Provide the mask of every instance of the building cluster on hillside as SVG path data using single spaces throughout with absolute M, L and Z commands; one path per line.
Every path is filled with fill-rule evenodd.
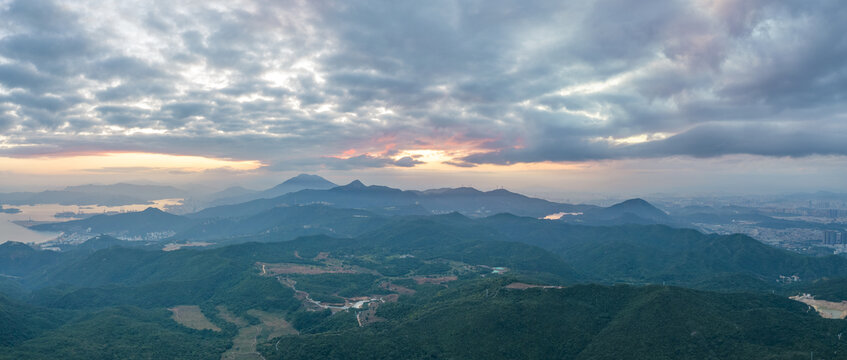
M 106 235 L 114 237 L 120 240 L 131 241 L 162 241 L 173 237 L 176 233 L 173 231 L 151 232 L 146 233 L 143 235 L 130 235 L 125 232 L 117 232 L 98 234 L 86 231 L 88 232 L 69 232 L 60 234 L 57 238 L 49 242 L 51 244 L 80 244 L 98 235 Z

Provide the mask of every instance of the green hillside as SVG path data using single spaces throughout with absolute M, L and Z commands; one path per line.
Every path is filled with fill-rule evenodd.
M 44 333 L 39 337 L 25 341 L 12 348 L 0 349 L 0 359 L 186 359 L 207 359 L 218 358 L 227 347 L 229 342 L 225 334 L 188 329 L 179 325 L 170 319 L 170 312 L 164 309 L 152 310 L 145 310 L 129 307 L 119 307 L 105 310 L 87 315 L 64 326 Z
M 726 274 L 745 274 L 773 284 L 780 275 L 797 275 L 806 280 L 811 280 L 827 277 L 847 276 L 847 259 L 838 256 L 816 257 L 807 256 L 772 247 L 744 235 L 709 235 L 688 229 L 677 229 L 660 225 L 586 226 L 500 214 L 479 221 L 483 224 L 496 230 L 508 240 L 522 242 L 546 249 L 558 255 L 586 278 L 593 281 L 651 283 L 669 282 L 688 285 Z
M 425 299 L 403 299 L 398 303 L 381 307 L 377 314 L 389 320 L 370 327 L 330 333 L 281 338 L 278 344 L 265 344 L 261 349 L 267 359 L 304 359 L 317 357 L 334 359 L 443 358 L 484 359 L 548 359 L 552 358 L 587 359 L 798 359 L 814 351 L 818 358 L 838 358 L 838 352 L 847 351 L 847 346 L 839 341 L 837 335 L 847 329 L 847 323 L 822 319 L 813 313 L 807 313 L 805 305 L 776 296 L 736 294 L 717 294 L 670 287 L 646 287 L 581 285 L 563 289 L 538 289 L 516 290 L 503 287 L 511 280 L 502 279 L 471 283 L 437 292 Z

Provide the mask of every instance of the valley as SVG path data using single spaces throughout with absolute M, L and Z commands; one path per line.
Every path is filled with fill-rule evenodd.
M 811 349 L 821 356 L 847 350 L 835 335 L 847 329 L 842 301 L 847 298 L 847 259 L 837 255 L 811 256 L 773 247 L 742 234 L 710 234 L 687 228 L 642 199 L 605 207 L 573 206 L 533 200 L 511 193 L 462 191 L 410 192 L 355 183 L 345 186 L 283 194 L 273 200 L 256 199 L 178 216 L 156 208 L 32 226 L 38 229 L 71 232 L 86 240 L 49 242 L 43 245 L 8 242 L 0 244 L 0 274 L 1 314 L 42 312 L 42 318 L 9 318 L 20 328 L 2 338 L 5 352 L 0 358 L 47 358 L 59 339 L 103 332 L 125 334 L 115 338 L 89 337 L 90 341 L 59 349 L 66 358 L 88 358 L 105 347 L 119 358 L 149 357 L 161 351 L 189 359 L 391 358 L 400 353 L 405 358 L 511 358 L 516 356 L 541 359 L 553 354 L 576 359 L 619 358 L 624 354 L 650 358 L 656 352 L 670 356 L 684 346 L 691 358 L 743 358 L 763 353 L 790 358 Z M 493 203 L 513 212 L 484 216 L 470 206 Z M 559 219 L 539 219 L 555 211 L 580 214 Z M 145 350 L 128 346 L 141 340 L 151 345 Z M 170 340 L 149 336 L 164 331 Z M 157 233 L 172 234 L 164 238 L 148 236 Z M 776 330 L 768 324 L 787 323 Z M 780 340 L 761 338 L 763 332 Z

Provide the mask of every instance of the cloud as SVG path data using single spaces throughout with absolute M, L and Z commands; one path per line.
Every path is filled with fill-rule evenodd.
M 344 158 L 328 157 L 322 160 L 322 165 L 329 169 L 336 170 L 345 170 L 361 168 L 379 168 L 392 166 L 397 167 L 411 167 L 424 163 L 408 156 L 396 160 L 391 158 L 365 154 L 348 158 Z
M 55 81 L 48 76 L 41 74 L 29 67 L 17 64 L 0 64 L 0 84 L 9 89 L 24 89 L 39 92 L 50 89 L 50 87 L 55 85 Z
M 723 124 L 701 126 L 678 135 L 657 142 L 635 145 L 630 148 L 634 154 L 647 157 L 657 157 L 675 155 L 687 155 L 697 157 L 714 157 L 732 154 L 746 154 L 779 157 L 800 157 L 814 155 L 840 155 L 847 154 L 847 144 L 841 135 L 845 132 L 844 126 L 834 128 L 826 125 L 822 128 L 815 128 L 773 125 L 769 124 Z
M 701 158 L 738 154 L 769 156 L 847 155 L 840 139 L 847 138 L 843 114 L 847 113 L 847 44 L 843 40 L 847 7 L 842 1 L 788 2 L 760 0 L 725 0 L 712 2 L 595 0 L 575 3 L 498 1 L 481 3 L 448 0 L 416 3 L 211 1 L 196 5 L 177 2 L 113 3 L 16 0 L 0 11 L 0 20 L 8 24 L 0 38 L 0 124 L 5 136 L 0 155 L 20 156 L 91 151 L 161 152 L 262 161 L 273 165 L 341 169 L 419 166 L 418 158 L 390 158 L 404 150 L 440 150 L 473 154 L 445 163 L 459 167 L 527 162 L 571 161 L 688 156 Z M 331 157 L 353 147 L 361 156 L 345 159 Z M 647 138 L 642 144 L 618 140 Z

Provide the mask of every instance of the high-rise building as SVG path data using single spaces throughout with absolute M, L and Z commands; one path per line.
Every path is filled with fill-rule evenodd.
M 823 244 L 826 245 L 834 245 L 840 242 L 839 239 L 841 234 L 839 232 L 830 230 L 826 230 L 825 232 L 824 230 L 824 237 Z

